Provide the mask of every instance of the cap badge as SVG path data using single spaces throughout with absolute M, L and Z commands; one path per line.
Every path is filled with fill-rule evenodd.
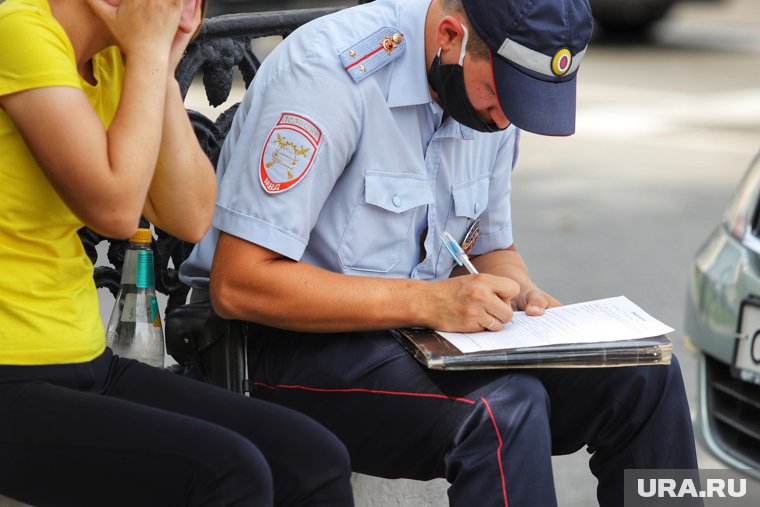
M 322 136 L 321 130 L 309 118 L 293 113 L 283 113 L 277 124 L 270 133 L 261 156 L 259 173 L 262 186 L 266 192 L 272 194 L 282 192 L 291 188 L 303 179 L 313 164 Z
M 551 68 L 553 73 L 557 76 L 562 76 L 566 74 L 571 67 L 572 59 L 572 54 L 566 47 L 557 51 L 553 57 L 551 63 Z

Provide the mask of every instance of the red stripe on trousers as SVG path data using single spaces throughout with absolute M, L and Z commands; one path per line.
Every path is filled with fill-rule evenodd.
M 253 382 L 253 385 L 273 390 L 278 388 L 285 389 L 297 389 L 315 392 L 330 393 L 363 393 L 400 396 L 433 398 L 440 399 L 445 399 L 474 405 L 476 402 L 466 398 L 448 396 L 439 394 L 389 391 L 358 388 L 336 389 L 316 388 L 297 385 L 291 385 L 277 384 L 273 386 L 262 382 Z M 484 403 L 494 428 L 498 440 L 497 456 L 502 484 L 502 489 L 505 507 L 508 507 L 506 484 L 503 465 L 501 458 L 501 452 L 503 445 L 503 441 L 490 405 L 483 396 L 479 399 Z
M 475 405 L 474 401 L 464 398 L 452 397 L 444 395 L 428 393 L 397 392 L 391 391 L 364 389 L 360 388 L 338 389 L 327 389 L 293 385 L 288 385 L 278 384 L 274 386 L 259 382 L 255 382 L 252 384 L 270 389 L 282 388 L 283 389 L 298 389 L 317 392 L 334 393 L 365 393 L 404 396 L 417 397 L 425 397 L 451 400 Z
M 505 507 L 508 507 L 508 503 L 507 496 L 505 479 L 504 470 L 501 458 L 501 451 L 503 446 L 503 442 L 494 416 L 491 408 L 487 401 L 484 397 L 479 398 L 482 400 L 488 412 L 494 427 L 495 432 L 497 436 L 498 441 L 497 456 L 502 482 L 502 487 Z

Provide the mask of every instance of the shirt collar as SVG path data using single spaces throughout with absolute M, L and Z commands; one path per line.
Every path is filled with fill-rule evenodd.
M 460 140 L 471 140 L 475 138 L 476 131 L 458 122 L 452 118 L 446 118 L 436 132 L 434 137 L 459 139 Z
M 388 93 L 387 102 L 390 107 L 397 107 L 417 105 L 432 102 L 432 98 L 428 87 L 427 72 L 425 57 L 425 24 L 427 13 L 431 0 L 403 0 L 399 8 L 399 29 L 406 39 L 406 53 L 394 63 L 392 80 L 393 84 Z

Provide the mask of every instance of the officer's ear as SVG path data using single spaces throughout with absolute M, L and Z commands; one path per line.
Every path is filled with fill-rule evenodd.
M 461 43 L 464 35 L 464 32 L 462 22 L 452 15 L 446 15 L 439 21 L 435 32 L 437 46 L 443 49 L 443 51 L 447 51 L 456 45 L 458 49 Z

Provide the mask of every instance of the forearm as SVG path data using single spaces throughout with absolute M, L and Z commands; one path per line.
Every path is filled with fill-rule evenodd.
M 144 213 L 154 224 L 187 241 L 196 242 L 200 240 L 210 226 L 213 215 L 216 192 L 216 181 L 212 165 L 198 143 L 183 103 L 178 82 L 172 76 L 166 81 L 165 110 L 161 142 L 156 171 L 150 187 Z
M 119 106 L 113 120 L 106 133 L 107 141 L 106 147 L 108 164 L 110 168 L 109 177 L 102 185 L 102 194 L 105 200 L 121 210 L 125 215 L 139 217 L 142 210 L 156 165 L 160 143 L 165 96 L 163 84 L 166 80 L 168 72 L 168 58 L 158 54 L 147 56 L 134 53 L 126 58 L 125 76 Z
M 211 270 L 211 298 L 215 308 L 223 317 L 257 322 L 275 327 L 307 332 L 338 332 L 392 328 L 419 325 L 423 320 L 421 302 L 427 299 L 428 283 L 414 280 L 361 277 L 332 273 L 305 263 L 282 259 L 277 259 L 256 267 L 263 272 L 252 277 L 240 272 L 232 276 L 221 275 L 220 270 Z
M 210 275 L 210 292 L 212 304 L 219 315 L 226 318 L 252 321 L 280 328 L 314 332 L 335 332 L 419 326 L 446 331 L 481 331 L 494 317 L 505 323 L 511 318 L 510 299 L 518 293 L 517 283 L 509 279 L 485 274 L 430 281 L 355 276 L 331 272 L 306 263 L 290 260 L 277 253 L 222 231 L 218 238 Z

